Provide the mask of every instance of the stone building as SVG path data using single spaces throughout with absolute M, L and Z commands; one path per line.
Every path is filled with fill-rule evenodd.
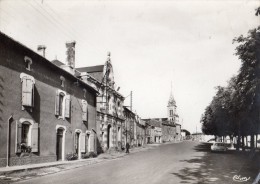
M 0 100 L 0 166 L 8 166 L 47 162 L 61 160 L 65 160 L 68 153 L 76 153 L 79 159 L 84 154 L 88 152 L 96 152 L 96 100 L 97 90 L 77 78 L 77 73 L 75 70 L 75 42 L 67 43 L 67 65 L 63 65 L 64 69 L 58 66 L 2 33 L 0 33 Z
M 135 146 L 136 144 L 136 116 L 134 112 L 133 112 L 125 106 L 124 107 L 124 112 L 123 110 L 125 120 L 123 126 L 123 132 L 122 139 L 123 145 L 122 145 L 124 148 L 127 142 L 131 145 L 129 146 Z
M 145 139 L 145 130 L 146 126 L 145 125 L 145 121 L 143 121 L 140 117 L 136 115 L 136 146 L 144 146 L 142 145 L 146 144 Z
M 162 130 L 162 124 L 160 120 L 159 122 L 159 119 L 154 118 L 152 119 L 143 119 L 143 121 L 145 121 L 147 125 L 146 126 L 146 136 L 147 144 L 152 143 L 162 143 L 162 135 L 163 137 Z
M 178 116 L 176 110 L 177 106 L 173 96 L 171 92 L 167 107 L 167 113 L 168 117 L 166 118 L 161 118 L 143 119 L 146 123 L 147 124 L 146 137 L 147 143 L 159 142 L 163 142 L 180 141 L 181 139 L 181 125 L 177 123 L 178 121 Z
M 180 141 L 181 139 L 181 125 L 177 123 L 178 121 L 178 115 L 176 111 L 177 106 L 173 96 L 171 92 L 167 107 L 167 111 L 168 117 L 166 118 L 162 118 L 160 119 L 162 123 L 162 133 L 163 135 L 162 140 L 163 142 L 176 141 Z
M 103 152 L 109 149 L 121 149 L 123 136 L 122 133 L 124 119 L 123 110 L 124 97 L 119 93 L 115 86 L 113 67 L 111 61 L 110 54 L 109 52 L 107 60 L 104 65 L 92 66 L 88 67 L 76 68 L 80 73 L 80 78 L 87 83 L 96 89 L 99 93 L 96 100 L 97 112 L 97 124 L 98 144 L 99 152 Z

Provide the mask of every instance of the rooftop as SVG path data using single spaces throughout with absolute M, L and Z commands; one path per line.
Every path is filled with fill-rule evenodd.
M 80 72 L 85 72 L 89 73 L 98 72 L 103 72 L 104 66 L 105 65 L 98 65 L 94 66 L 87 67 L 75 68 Z

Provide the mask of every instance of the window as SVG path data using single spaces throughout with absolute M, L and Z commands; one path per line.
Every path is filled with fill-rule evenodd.
M 87 101 L 83 100 L 82 101 L 82 119 L 83 121 L 87 121 L 88 119 L 88 105 Z
M 70 95 L 66 95 L 66 92 L 65 92 L 61 90 L 57 90 L 56 92 L 55 109 L 55 115 L 59 116 L 59 118 L 70 118 Z
M 173 116 L 173 110 L 170 110 L 170 116 Z
M 60 80 L 61 84 L 60 82 L 62 88 L 63 86 L 64 88 L 65 78 L 63 76 L 60 76 Z
M 21 139 L 21 143 L 26 144 L 24 145 L 28 146 L 28 138 L 29 134 L 28 136 L 30 124 L 27 122 L 26 122 L 22 124 L 22 132 Z
M 27 56 L 24 57 L 25 65 L 26 69 L 30 71 L 31 69 L 32 59 Z
M 22 84 L 22 104 L 23 108 L 26 107 L 33 107 L 34 105 L 34 91 L 35 79 L 31 76 L 24 73 L 21 73 L 20 76 Z
M 16 153 L 27 152 L 38 152 L 38 123 L 35 123 L 33 120 L 21 118 L 17 123 L 16 126 L 16 140 L 15 151 Z
M 87 93 L 86 89 L 83 89 L 83 95 L 85 99 L 86 97 L 86 91 Z

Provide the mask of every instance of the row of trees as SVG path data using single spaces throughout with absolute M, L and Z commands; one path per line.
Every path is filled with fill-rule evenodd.
M 260 132 L 260 26 L 257 28 L 249 31 L 247 36 L 242 35 L 236 38 L 234 38 L 233 43 L 237 44 L 235 52 L 241 62 L 241 66 L 238 74 L 230 79 L 225 87 L 220 86 L 216 87 L 216 93 L 211 102 L 206 108 L 201 120 L 203 133 L 208 135 L 223 136 L 230 136 L 230 138 L 237 137 L 237 149 L 239 149 L 241 144 L 241 137 L 242 139 L 242 146 L 244 149 L 244 136 L 251 136 L 251 142 L 250 144 L 251 148 L 255 148 L 255 135 L 257 136 Z M 256 11 L 256 16 L 260 15 L 260 6 Z

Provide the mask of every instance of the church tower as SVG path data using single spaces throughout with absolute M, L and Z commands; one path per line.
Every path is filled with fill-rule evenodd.
M 167 109 L 168 115 L 168 121 L 173 122 L 171 123 L 175 123 L 175 119 L 176 109 L 177 105 L 176 107 L 176 103 L 173 96 L 172 91 L 172 86 L 171 88 L 171 92 L 170 97 L 168 103 Z

